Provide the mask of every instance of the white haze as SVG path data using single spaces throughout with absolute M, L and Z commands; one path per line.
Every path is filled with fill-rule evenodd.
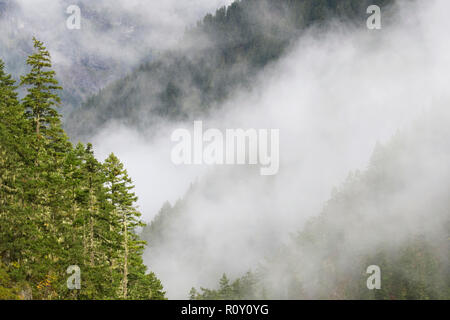
M 191 27 L 206 14 L 221 6 L 229 4 L 232 0 L 194 0 L 186 1 L 166 0 L 162 1 L 128 0 L 97 0 L 93 1 L 89 0 L 2 0 L 9 4 L 6 14 L 0 14 L 0 58 L 6 62 L 7 69 L 17 78 L 29 70 L 25 66 L 26 57 L 31 53 L 33 35 L 43 42 L 51 54 L 54 68 L 65 90 L 70 91 L 71 98 L 82 99 L 92 95 L 112 81 L 125 75 L 134 67 L 145 61 L 149 61 L 163 51 L 177 46 L 186 29 Z M 78 5 L 81 9 L 81 28 L 72 30 L 67 29 L 66 22 L 70 15 L 66 11 L 70 5 Z M 78 105 L 70 99 L 64 101 L 65 105 Z M 66 108 L 63 112 L 71 111 Z
M 334 23 L 325 35 L 313 31 L 303 36 L 282 60 L 266 69 L 256 83 L 253 92 L 240 92 L 226 102 L 224 108 L 227 112 L 208 119 L 201 119 L 206 127 L 229 128 L 269 128 L 280 129 L 280 172 L 274 177 L 261 177 L 256 170 L 249 172 L 236 168 L 207 168 L 172 165 L 170 158 L 170 133 L 176 126 L 163 127 L 158 137 L 151 139 L 130 129 L 112 124 L 93 139 L 98 155 L 102 159 L 110 152 L 116 153 L 124 162 L 136 184 L 136 190 L 145 220 L 150 221 L 165 201 L 170 200 L 172 204 L 184 195 L 191 183 L 199 180 L 199 191 L 192 196 L 180 230 L 198 240 L 200 245 L 178 241 L 148 252 L 146 262 L 162 281 L 170 298 L 186 298 L 191 286 L 213 287 L 223 271 L 236 276 L 256 266 L 270 251 L 285 241 L 290 232 L 298 230 L 307 218 L 319 214 L 333 187 L 339 185 L 351 170 L 364 169 L 377 142 L 385 142 L 400 129 L 406 128 L 416 119 L 429 110 L 434 100 L 449 101 L 450 49 L 449 35 L 450 23 L 446 14 L 450 9 L 450 3 L 445 0 L 434 0 L 401 7 L 394 24 L 379 31 L 368 31 L 364 25 L 354 29 Z M 177 124 L 192 130 L 192 123 Z
M 159 50 L 167 49 L 177 44 L 185 29 L 192 26 L 207 13 L 213 11 L 221 6 L 229 4 L 232 0 L 200 0 L 178 1 L 174 0 L 156 1 L 134 0 L 120 0 L 112 2 L 108 0 L 85 1 L 55 0 L 14 0 L 19 4 L 21 14 L 17 19 L 17 29 L 24 29 L 43 38 L 54 51 L 56 55 L 61 45 L 70 45 L 65 40 L 78 33 L 77 42 L 82 48 L 72 48 L 79 50 L 87 50 L 91 52 L 102 51 L 110 56 L 117 56 L 122 59 L 132 58 L 137 52 L 150 49 Z M 71 5 L 77 5 L 81 7 L 81 30 L 71 30 L 66 29 L 66 21 L 70 15 L 65 10 Z M 140 43 L 132 43 L 141 47 L 126 46 L 127 41 L 123 42 L 127 32 L 132 33 L 135 28 L 139 28 Z M 102 20 L 110 22 L 112 26 L 106 30 L 99 30 L 95 24 L 101 24 Z

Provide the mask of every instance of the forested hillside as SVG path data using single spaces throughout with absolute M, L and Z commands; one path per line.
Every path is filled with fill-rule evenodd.
M 111 46 L 97 56 L 74 51 L 75 60 L 62 80 L 71 84 L 64 92 L 52 58 L 44 43 L 19 31 L 13 12 L 19 9 L 13 0 L 0 0 L 0 25 L 15 25 L 0 35 L 0 58 L 15 49 L 7 64 L 0 60 L 0 299 L 52 300 L 63 299 L 164 299 L 169 298 L 216 299 L 450 299 L 450 121 L 448 83 L 450 46 L 442 40 L 449 25 L 444 5 L 412 7 L 404 14 L 384 9 L 395 5 L 396 0 L 239 0 L 208 15 L 185 31 L 184 37 L 175 49 L 138 56 L 149 62 L 137 65 L 134 71 L 91 96 L 112 75 L 123 74 L 137 59 L 132 53 L 125 65 L 109 57 Z M 265 164 L 211 165 L 203 171 L 175 165 L 170 156 L 170 132 L 174 124 L 190 125 L 193 119 L 202 119 L 210 129 L 252 128 L 276 130 L 282 134 L 266 148 L 280 172 L 268 177 L 257 173 Z M 136 16 L 102 14 L 81 5 L 86 12 L 85 21 L 95 20 L 102 31 L 109 32 L 115 22 L 136 47 L 127 52 L 143 52 L 146 33 L 134 23 Z M 383 33 L 376 31 L 366 38 L 366 8 L 373 3 L 383 8 Z M 139 203 L 144 213 L 153 219 L 145 224 L 137 204 L 137 192 L 158 205 L 184 194 L 180 200 L 165 203 L 155 217 L 145 202 Z M 373 291 L 367 287 L 368 266 L 381 267 L 381 288 Z M 64 101 L 75 103 L 90 94 L 84 105 L 63 119 Z M 73 266 L 81 272 L 81 290 L 69 286 Z M 96 152 L 105 154 L 106 160 L 98 160 L 92 144 L 70 142 L 94 138 Z M 137 174 L 136 188 L 124 165 L 111 149 Z M 94 136 L 109 122 L 126 124 Z M 405 20 L 388 29 L 390 14 Z M 263 135 L 258 135 L 259 161 L 261 157 Z M 156 137 L 141 131 L 161 129 Z M 249 137 L 248 153 L 254 151 Z
M 289 244 L 272 253 L 249 273 L 238 279 L 231 281 L 224 275 L 219 282 L 219 287 L 212 289 L 191 289 L 190 299 L 256 299 L 260 298 L 287 299 L 450 299 L 450 205 L 448 194 L 450 187 L 449 155 L 450 151 L 450 131 L 447 124 L 450 119 L 447 110 L 435 109 L 421 119 L 410 129 L 395 136 L 385 146 L 377 145 L 367 170 L 350 173 L 347 179 L 333 194 L 320 215 L 311 219 L 292 239 Z M 175 219 L 169 219 L 175 212 L 166 210 L 147 228 L 155 238 L 167 233 L 171 224 L 175 224 Z M 369 276 L 365 271 L 369 265 L 378 265 L 381 270 L 381 290 L 367 290 L 366 281 Z
M 77 137 L 89 137 L 109 121 L 114 120 L 133 126 L 147 129 L 163 119 L 168 120 L 190 119 L 211 112 L 233 92 L 238 89 L 250 89 L 255 75 L 264 69 L 270 63 L 277 60 L 289 46 L 295 40 L 312 25 L 319 27 L 336 19 L 358 24 L 365 24 L 367 6 L 371 4 L 377 4 L 384 7 L 394 2 L 390 0 L 262 0 L 239 0 L 229 6 L 218 9 L 214 15 L 209 14 L 195 27 L 188 30 L 178 49 L 161 54 L 150 62 L 142 65 L 126 77 L 113 83 L 88 99 L 81 109 L 72 113 L 65 122 L 65 126 L 70 134 Z
M 49 53 L 41 42 L 34 38 L 34 53 L 27 58 L 29 73 L 21 77 L 20 84 L 16 84 L 12 77 L 5 71 L 4 64 L 0 59 L 0 299 L 164 299 L 164 292 L 160 282 L 153 273 L 148 273 L 141 257 L 145 242 L 139 239 L 135 231 L 138 226 L 144 226 L 135 205 L 136 200 L 131 179 L 118 158 L 113 153 L 102 163 L 96 160 L 91 144 L 72 146 L 61 125 L 61 117 L 57 109 L 60 105 L 59 86 L 53 71 Z M 80 268 L 82 290 L 69 290 L 67 283 L 70 274 L 65 273 L 68 267 L 75 265 Z M 20 101 L 17 92 L 19 87 L 27 92 Z
M 29 40 L 34 35 L 39 35 L 40 40 L 44 39 L 48 48 L 56 58 L 53 67 L 57 74 L 57 78 L 65 90 L 60 95 L 65 107 L 61 112 L 65 114 L 76 108 L 88 97 L 94 94 L 108 83 L 126 75 L 142 59 L 149 59 L 152 55 L 150 48 L 145 44 L 141 37 L 147 36 L 142 32 L 143 24 L 133 12 L 107 9 L 108 2 L 79 0 L 75 3 L 70 0 L 60 0 L 46 7 L 43 3 L 36 4 L 15 0 L 0 0 L 0 55 L 15 79 L 16 74 L 26 73 L 25 59 L 32 52 L 33 47 Z M 69 6 L 75 4 L 80 7 L 82 22 L 81 30 L 70 30 L 66 28 L 66 19 L 70 16 L 65 12 Z M 131 60 L 128 54 L 126 59 L 119 55 L 112 55 L 110 50 L 103 48 L 107 45 L 114 46 L 129 47 L 134 54 Z M 45 21 L 39 20 L 40 15 L 45 16 Z M 92 44 L 91 38 L 95 39 L 96 43 Z

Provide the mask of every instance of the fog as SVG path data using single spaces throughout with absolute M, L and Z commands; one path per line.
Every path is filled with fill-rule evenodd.
M 260 176 L 258 166 L 226 166 L 174 165 L 170 157 L 174 144 L 169 137 L 176 128 L 193 129 L 193 122 L 159 123 L 158 130 L 140 131 L 112 121 L 92 139 L 98 158 L 102 160 L 112 151 L 123 161 L 135 184 L 139 207 L 145 221 L 151 222 L 166 200 L 174 205 L 180 198 L 182 215 L 178 221 L 166 231 L 169 241 L 150 248 L 145 254 L 146 264 L 161 279 L 169 298 L 186 298 L 191 287 L 214 287 L 222 272 L 237 277 L 259 265 L 283 244 L 290 243 L 290 234 L 301 229 L 307 220 L 320 214 L 335 187 L 342 185 L 351 170 L 366 170 L 377 142 L 389 146 L 397 132 L 406 137 L 406 152 L 412 160 L 405 159 L 397 175 L 409 185 L 387 202 L 391 207 L 384 217 L 375 216 L 376 209 L 367 205 L 360 210 L 367 216 L 367 224 L 356 231 L 348 219 L 332 221 L 348 232 L 344 257 L 369 250 L 381 241 L 399 243 L 411 232 L 420 230 L 440 236 L 440 215 L 449 209 L 442 205 L 448 191 L 449 161 L 448 131 L 438 131 L 448 125 L 449 112 L 444 107 L 450 100 L 450 44 L 448 33 L 450 22 L 447 17 L 450 4 L 447 0 L 401 1 L 381 30 L 367 30 L 365 23 L 355 27 L 332 21 L 325 29 L 311 29 L 294 43 L 281 60 L 266 67 L 253 82 L 252 91 L 236 91 L 215 114 L 201 119 L 205 128 L 232 129 L 237 128 L 280 129 L 280 170 L 276 176 Z M 105 72 L 92 76 L 79 95 L 84 97 L 135 67 L 141 60 L 152 59 L 161 51 L 177 47 L 185 29 L 204 15 L 231 0 L 161 1 L 119 1 L 111 5 L 109 1 L 82 2 L 91 16 L 82 21 L 81 31 L 68 31 L 65 26 L 67 1 L 35 0 L 17 0 L 15 20 L 1 21 L 3 54 L 7 51 L 11 33 L 36 34 L 49 47 L 57 70 L 66 81 L 78 78 L 72 73 L 84 56 L 89 57 L 80 79 L 84 80 L 92 65 Z M 303 273 L 313 277 L 321 252 L 302 252 L 302 259 L 310 261 Z M 423 214 L 434 209 L 440 214 L 424 223 Z M 273 282 L 282 277 L 285 270 L 281 267 L 272 271 Z M 292 263 L 297 257 L 286 257 L 279 265 Z M 306 283 L 306 288 L 314 292 L 314 283 Z M 25 49 L 14 55 L 15 59 L 27 53 Z M 149 115 L 142 113 L 142 121 L 147 124 Z M 9 58 L 9 67 L 15 64 Z
M 50 52 L 57 76 L 64 89 L 63 98 L 64 107 L 61 111 L 65 114 L 71 111 L 71 107 L 78 107 L 82 100 L 95 93 L 112 81 L 125 75 L 142 62 L 151 60 L 161 52 L 176 47 L 183 36 L 185 29 L 191 27 L 207 13 L 223 5 L 229 4 L 232 0 L 192 0 L 183 2 L 172 0 L 161 1 L 127 0 L 114 1 L 102 0 L 91 1 L 87 0 L 76 1 L 66 0 L 1 0 L 0 5 L 0 56 L 4 60 L 9 71 L 17 78 L 28 70 L 24 62 L 32 50 L 32 36 L 43 42 Z M 69 29 L 66 23 L 71 14 L 66 12 L 70 5 L 80 6 L 81 22 L 80 29 Z
M 332 22 L 326 30 L 311 30 L 300 38 L 280 61 L 267 67 L 255 82 L 251 92 L 239 91 L 225 102 L 221 111 L 202 120 L 206 128 L 256 128 L 280 130 L 280 170 L 276 176 L 259 176 L 259 167 L 225 166 L 208 167 L 196 166 L 175 166 L 170 159 L 171 147 L 170 134 L 176 128 L 182 127 L 192 131 L 193 122 L 162 125 L 156 137 L 112 123 L 93 139 L 97 156 L 102 159 L 113 151 L 125 164 L 136 185 L 140 209 L 146 221 L 151 221 L 166 200 L 172 203 L 183 197 L 191 184 L 196 182 L 194 190 L 184 202 L 182 219 L 168 231 L 171 241 L 147 251 L 146 262 L 162 281 L 170 298 L 186 298 L 191 286 L 213 287 L 223 271 L 235 277 L 256 266 L 279 245 L 288 241 L 290 233 L 300 229 L 307 219 L 320 213 L 334 186 L 340 186 L 351 170 L 366 169 L 377 141 L 385 145 L 396 132 L 410 132 L 414 122 L 449 101 L 450 45 L 448 38 L 450 22 L 446 16 L 450 3 L 444 0 L 404 3 L 397 8 L 390 24 L 379 30 L 368 30 L 365 24 L 355 28 Z M 420 190 L 425 186 L 438 196 L 445 187 L 439 179 L 431 183 L 437 172 L 424 170 Z M 420 192 L 400 194 L 396 202 L 417 200 L 417 208 L 422 208 Z M 379 220 L 392 229 L 406 220 L 401 215 L 387 221 Z M 436 168 L 428 157 L 422 157 L 423 166 L 447 170 L 444 160 Z M 423 220 L 411 217 L 409 230 L 419 226 Z M 395 233 L 379 231 L 372 242 Z M 354 243 L 363 248 L 370 246 L 357 241 L 360 233 L 353 233 Z M 418 139 L 416 148 L 420 149 L 428 142 Z M 371 208 L 365 208 L 370 218 Z M 435 118 L 431 117 L 431 129 Z M 440 150 L 444 156 L 448 150 Z
M 185 29 L 193 25 L 207 13 L 215 10 L 221 6 L 229 4 L 232 0 L 193 0 L 180 2 L 175 0 L 161 1 L 147 1 L 139 0 L 115 1 L 113 5 L 108 0 L 86 1 L 77 1 L 63 0 L 59 1 L 43 0 L 16 0 L 11 2 L 18 4 L 17 15 L 17 27 L 39 35 L 44 41 L 48 42 L 56 55 L 62 44 L 69 45 L 66 40 L 78 32 L 76 45 L 82 46 L 76 50 L 100 51 L 110 57 L 117 55 L 124 60 L 142 51 L 167 49 L 176 44 L 182 36 Z M 78 5 L 81 9 L 81 28 L 77 31 L 69 31 L 66 26 L 66 21 L 70 15 L 66 10 L 71 5 Z M 127 46 L 125 41 L 135 46 Z M 137 61 L 131 61 L 127 63 L 134 63 Z

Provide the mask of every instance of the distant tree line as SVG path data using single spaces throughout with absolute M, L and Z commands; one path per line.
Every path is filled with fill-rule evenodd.
M 88 137 L 110 120 L 118 120 L 127 125 L 144 129 L 150 128 L 162 120 L 170 121 L 188 119 L 215 112 L 222 102 L 226 99 L 237 89 L 251 89 L 256 75 L 271 63 L 278 60 L 294 41 L 310 27 L 325 25 L 334 19 L 366 28 L 367 7 L 372 4 L 377 4 L 383 8 L 395 2 L 394 0 L 241 0 L 220 8 L 213 14 L 208 14 L 194 27 L 187 30 L 178 48 L 163 53 L 150 62 L 140 65 L 134 72 L 102 89 L 99 93 L 88 98 L 82 107 L 73 111 L 64 124 L 71 136 L 84 138 Z

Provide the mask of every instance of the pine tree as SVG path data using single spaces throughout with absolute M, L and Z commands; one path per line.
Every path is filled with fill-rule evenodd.
M 4 62 L 0 58 L 0 94 L 2 98 L 0 101 L 0 103 L 7 107 L 12 107 L 17 105 L 18 101 L 17 99 L 18 95 L 16 91 L 17 87 L 14 80 L 11 75 L 7 74 L 4 70 L 5 66 Z
M 27 174 L 27 168 L 30 163 L 27 160 L 29 144 L 25 134 L 27 130 L 27 122 L 24 116 L 24 110 L 18 101 L 15 82 L 10 75 L 4 71 L 4 63 L 0 59 L 0 258 L 6 263 L 10 263 L 18 261 L 21 255 L 21 243 L 24 233 L 30 230 L 24 214 L 24 188 Z M 13 241 L 18 238 L 20 241 Z
M 132 191 L 134 187 L 123 165 L 115 155 L 111 154 L 105 161 L 106 180 L 107 184 L 111 203 L 114 207 L 113 216 L 116 226 L 120 226 L 122 252 L 120 254 L 121 268 L 122 276 L 120 292 L 122 298 L 127 299 L 128 295 L 128 284 L 130 257 L 135 252 L 143 248 L 143 242 L 139 241 L 135 233 L 136 228 L 145 225 L 139 220 L 140 214 L 134 204 L 137 200 L 136 196 Z
M 51 127 L 60 124 L 60 114 L 53 108 L 60 105 L 60 98 L 54 91 L 62 89 L 55 78 L 55 72 L 50 68 L 52 67 L 50 54 L 46 49 L 43 44 L 35 38 L 33 38 L 35 53 L 29 56 L 27 60 L 27 64 L 32 67 L 30 73 L 25 76 L 21 77 L 21 85 L 30 86 L 26 89 L 28 93 L 23 100 L 23 104 L 27 110 L 28 118 L 32 119 L 34 128 L 37 136 L 41 135 L 46 136 Z
M 26 128 L 23 106 L 18 101 L 17 87 L 15 81 L 12 76 L 6 73 L 4 69 L 4 62 L 0 59 L 0 109 L 1 141 L 2 145 L 10 147 L 14 151 L 18 152 L 21 151 L 17 143 L 24 135 Z

